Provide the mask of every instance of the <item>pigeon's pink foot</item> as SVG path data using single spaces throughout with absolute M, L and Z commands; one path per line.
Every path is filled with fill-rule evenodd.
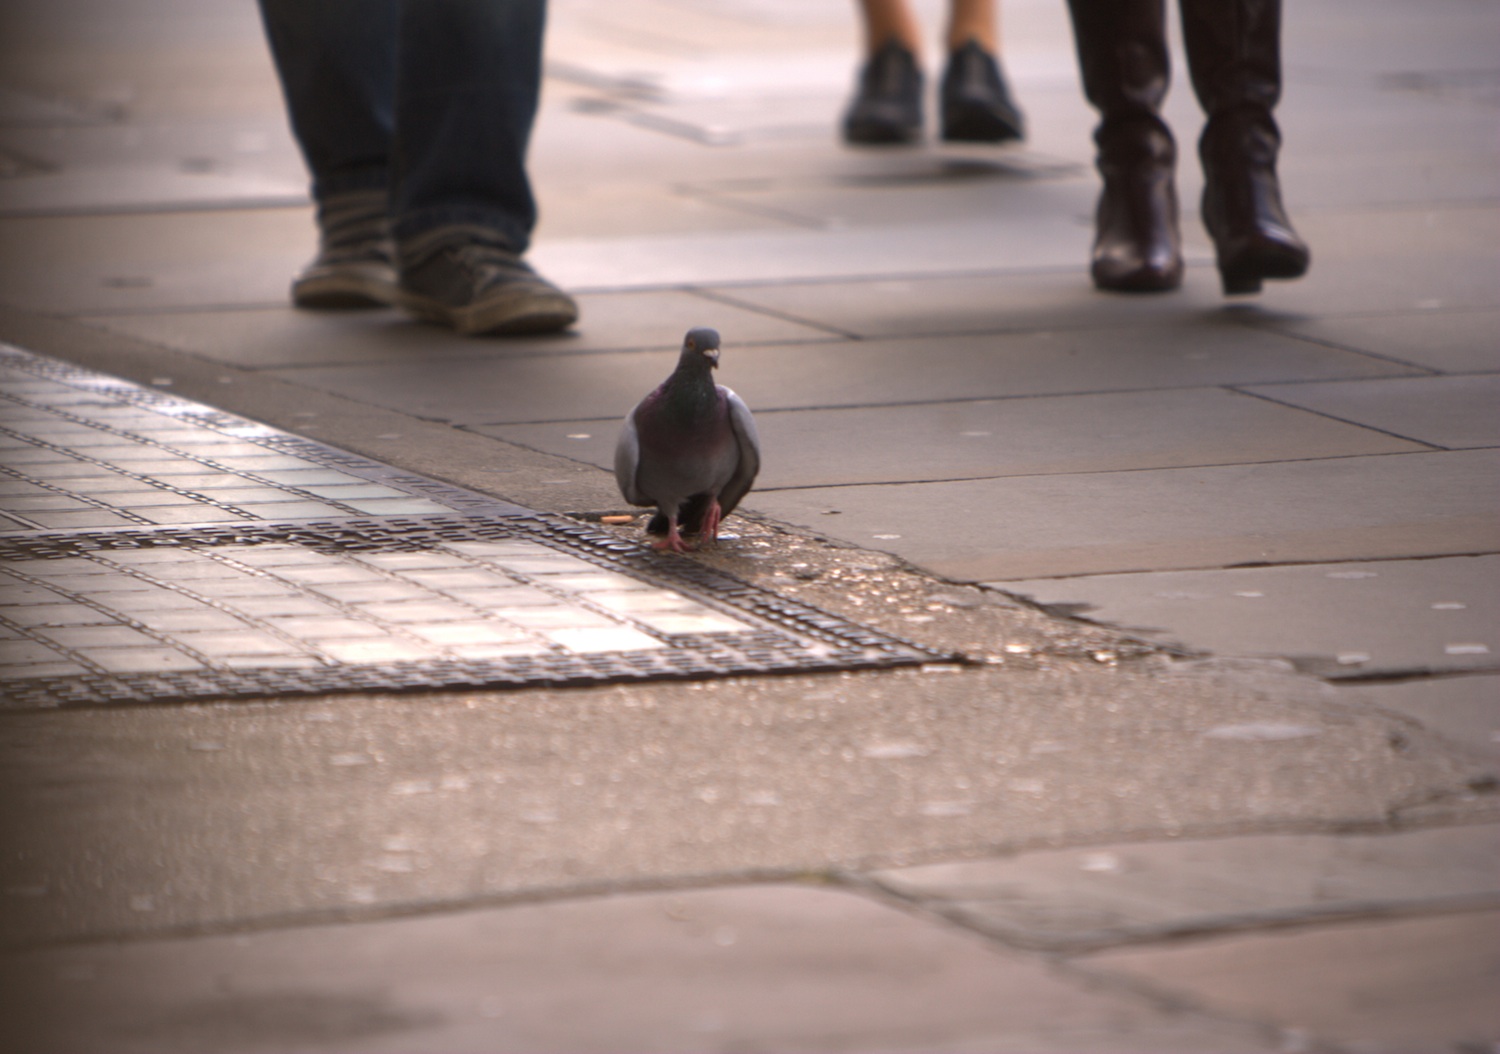
M 707 509 L 706 509 L 698 541 L 698 549 L 715 544 L 717 539 L 717 533 L 722 517 L 721 507 L 716 499 L 711 499 Z
M 673 519 L 669 524 L 669 530 L 667 535 L 652 542 L 651 546 L 653 550 L 685 553 L 689 551 L 678 529 L 677 523 Z

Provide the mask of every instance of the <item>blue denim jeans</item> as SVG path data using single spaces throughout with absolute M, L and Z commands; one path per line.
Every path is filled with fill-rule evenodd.
M 393 234 L 400 243 L 446 226 L 481 227 L 502 247 L 520 255 L 527 248 L 537 215 L 524 161 L 538 102 L 546 0 L 259 0 L 262 16 L 283 89 L 292 127 L 311 173 L 314 198 L 321 204 L 344 192 L 386 189 Z

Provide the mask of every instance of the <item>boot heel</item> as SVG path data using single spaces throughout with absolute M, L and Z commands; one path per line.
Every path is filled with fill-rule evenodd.
M 1261 292 L 1263 280 L 1287 280 L 1301 277 L 1307 270 L 1310 258 L 1309 250 L 1289 231 L 1285 231 L 1288 241 L 1272 240 L 1265 229 L 1251 232 L 1256 241 L 1246 246 L 1243 240 L 1228 245 L 1216 239 L 1218 266 L 1225 295 L 1247 295 Z
M 1258 274 L 1235 273 L 1228 271 L 1221 271 L 1221 279 L 1223 294 L 1227 296 L 1242 295 L 1251 295 L 1261 293 L 1263 284 L 1262 277 Z

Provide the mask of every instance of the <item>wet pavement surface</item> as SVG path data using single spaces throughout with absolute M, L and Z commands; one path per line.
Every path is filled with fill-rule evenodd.
M 467 340 L 388 311 L 296 312 L 286 283 L 314 250 L 311 208 L 253 6 L 197 0 L 68 0 L 7 6 L 0 52 L 0 945 L 1 1050 L 1305 1051 L 1476 1054 L 1498 1043 L 1500 487 L 1496 13 L 1469 1 L 1288 4 L 1281 177 L 1313 269 L 1252 299 L 1224 301 L 1197 215 L 1196 106 L 1181 72 L 1166 107 L 1178 135 L 1187 281 L 1167 297 L 1096 294 L 1085 272 L 1097 184 L 1065 9 L 1036 0 L 1003 4 L 1005 68 L 1029 123 L 1025 145 L 851 152 L 834 139 L 857 59 L 854 7 L 775 0 L 554 0 L 532 165 L 543 216 L 531 259 L 581 301 L 576 329 L 551 339 Z M 718 548 L 681 558 L 651 555 L 607 472 L 617 421 L 672 365 L 683 330 L 707 323 L 724 334 L 723 378 L 755 408 L 767 451 L 765 472 Z M 932 40 L 944 5 L 916 5 Z

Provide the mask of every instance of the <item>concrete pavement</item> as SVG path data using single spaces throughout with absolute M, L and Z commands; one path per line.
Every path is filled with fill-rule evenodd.
M 555 0 L 533 168 L 544 213 L 533 260 L 581 299 L 577 331 L 547 340 L 466 340 L 383 311 L 313 315 L 287 306 L 286 281 L 313 250 L 311 212 L 252 8 L 197 0 L 75 1 L 7 7 L 0 116 L 0 340 L 538 510 L 592 520 L 621 506 L 606 468 L 616 420 L 670 365 L 683 329 L 712 323 L 725 335 L 724 377 L 758 412 L 768 464 L 730 543 L 699 562 L 962 661 L 897 670 L 571 688 L 328 695 L 0 713 L 7 1050 L 337 1050 L 1486 1051 L 1500 1041 L 1497 834 L 1497 371 L 1500 322 L 1495 12 L 1476 2 L 1289 5 L 1282 179 L 1315 261 L 1307 279 L 1226 304 L 1197 217 L 1187 208 L 1188 279 L 1181 293 L 1144 299 L 1095 294 L 1084 273 L 1096 179 L 1063 10 L 1030 0 L 1004 5 L 1007 68 L 1032 132 L 1024 148 L 849 152 L 833 136 L 854 64 L 855 21 L 845 6 L 745 0 L 703 7 L 656 0 Z M 1181 76 L 1168 112 L 1183 144 L 1182 201 L 1196 201 L 1195 106 Z

